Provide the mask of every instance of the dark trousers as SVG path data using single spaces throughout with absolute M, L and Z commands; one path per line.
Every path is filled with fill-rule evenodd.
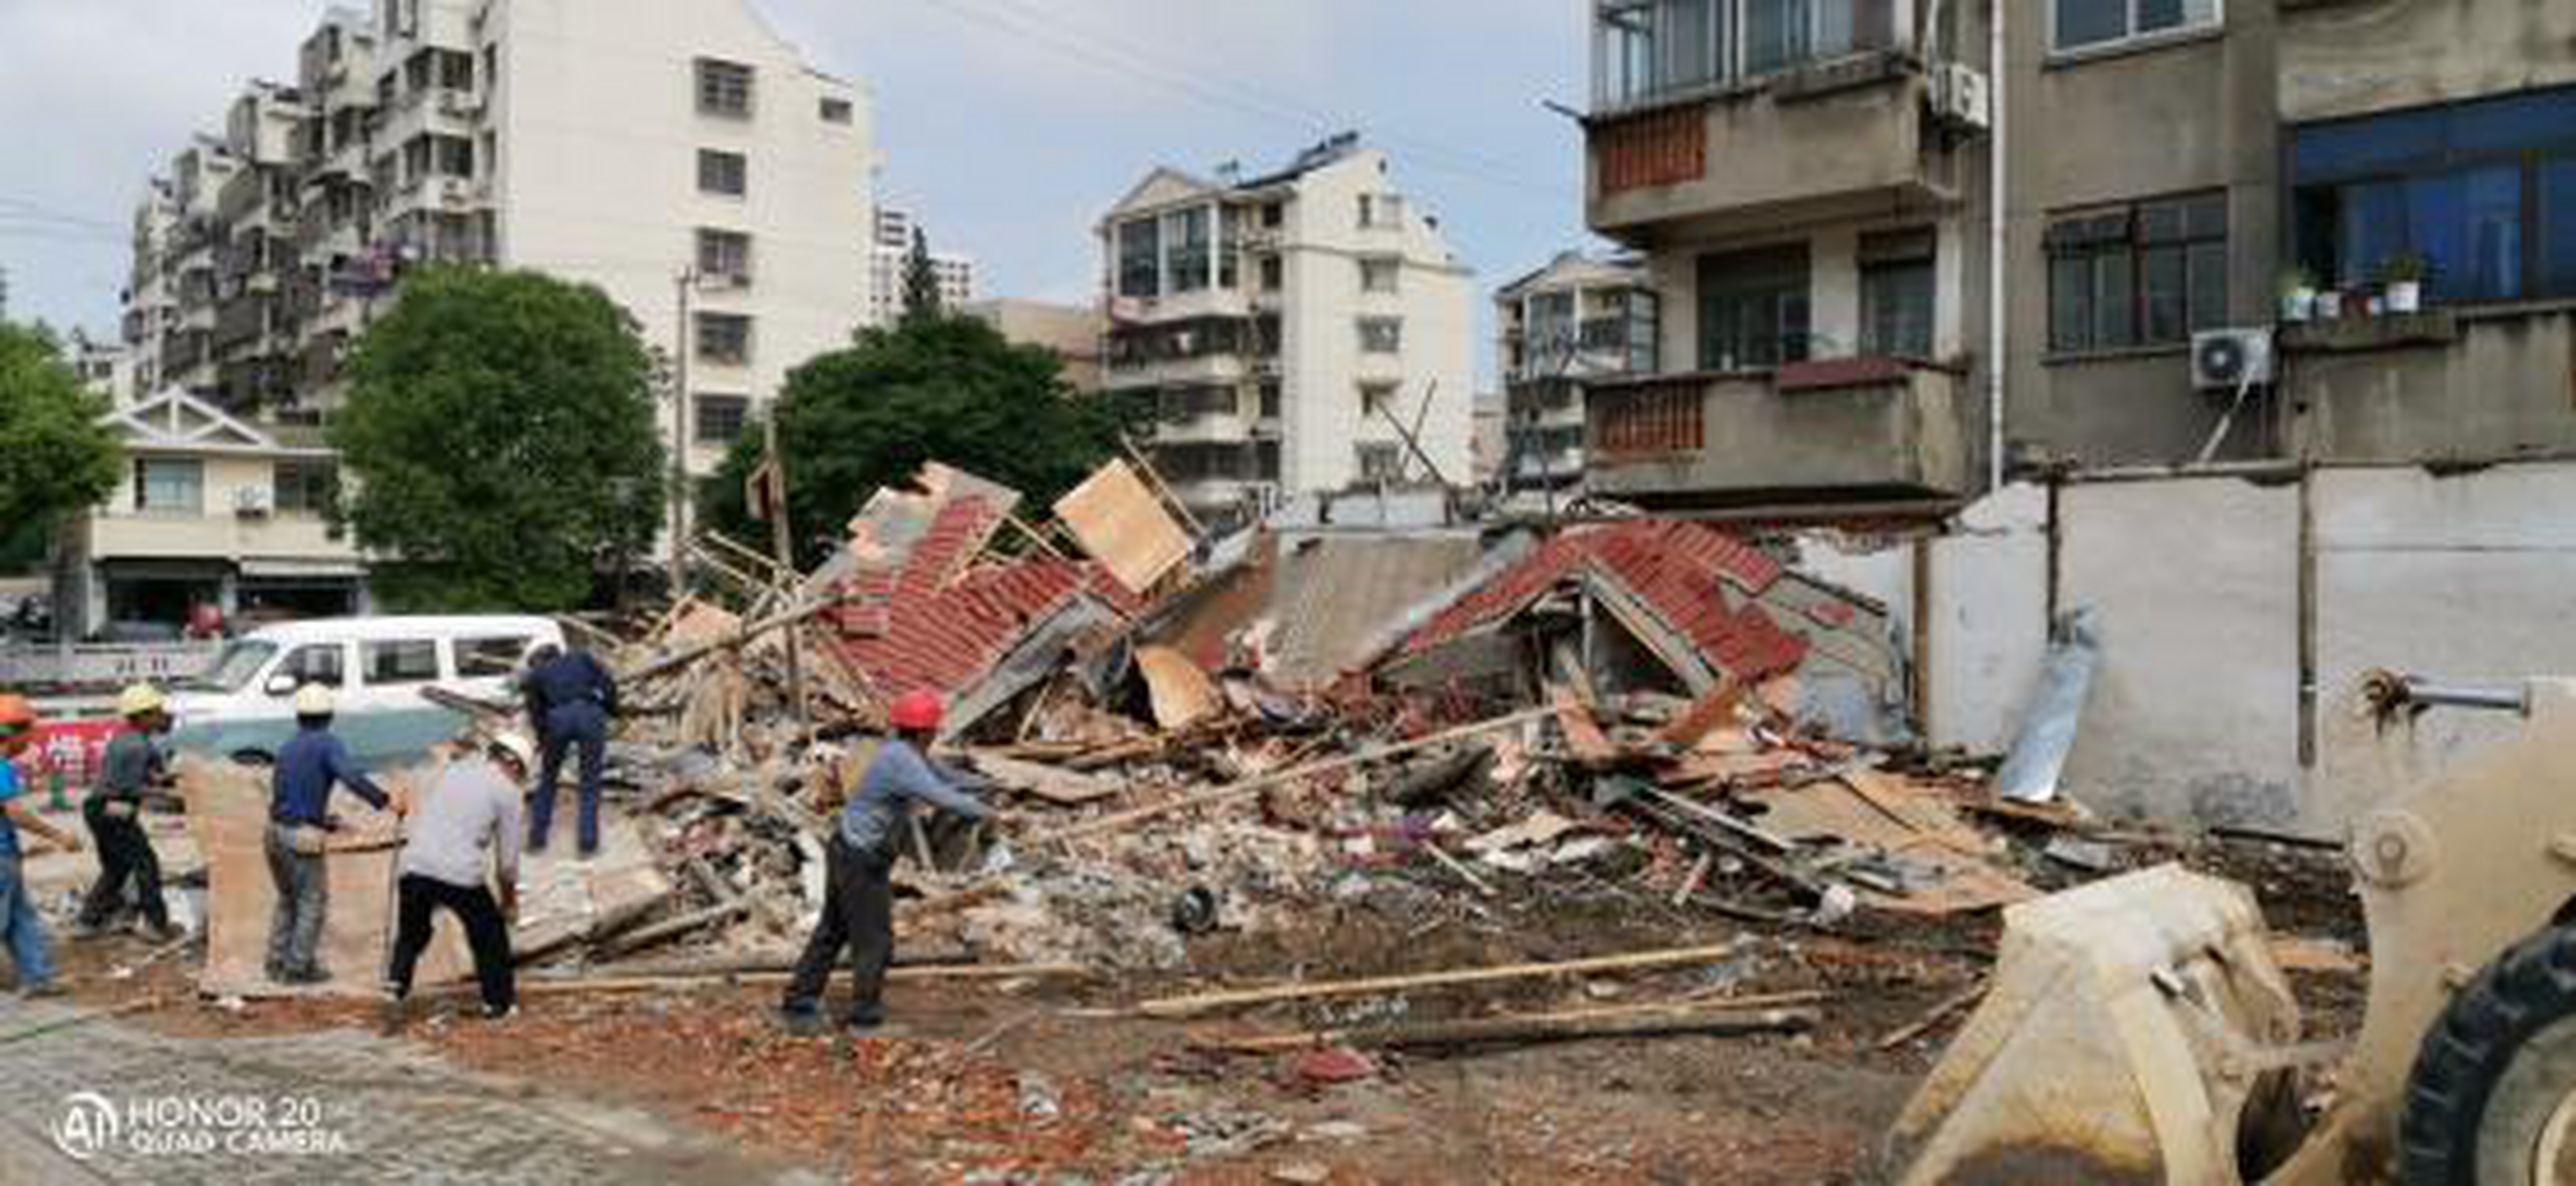
M 264 852 L 276 893 L 265 968 L 272 980 L 324 978 L 327 974 L 318 961 L 327 910 L 328 886 L 326 858 L 320 855 L 306 855 L 293 851 L 289 826 L 272 823 L 265 832 Z
M 461 887 L 417 874 L 405 874 L 398 881 L 398 921 L 389 974 L 390 986 L 397 1000 L 409 996 L 417 964 L 432 938 L 435 911 L 443 909 L 455 915 L 465 930 L 485 1006 L 495 1012 L 508 1009 L 515 1000 L 513 961 L 507 923 L 488 886 Z
M 156 929 L 168 929 L 169 919 L 157 856 L 138 814 L 117 818 L 106 815 L 107 799 L 94 794 L 83 805 L 83 817 L 95 843 L 101 873 L 85 899 L 78 921 L 85 928 L 100 928 L 112 922 L 123 907 L 127 883 L 133 884 L 136 903 L 145 921 Z
M 577 746 L 579 761 L 578 847 L 583 854 L 595 853 L 599 846 L 599 806 L 607 732 L 606 712 L 597 704 L 585 702 L 556 707 L 548 712 L 541 737 L 541 768 L 538 785 L 529 814 L 529 849 L 542 852 L 549 841 L 561 770 L 567 751 Z
M 800 959 L 782 1005 L 792 1013 L 818 1012 L 832 967 L 844 947 L 848 947 L 855 994 L 847 1017 L 854 1022 L 873 1024 L 883 1019 L 882 990 L 893 955 L 891 916 L 890 854 L 853 850 L 836 834 L 827 845 L 827 893 L 821 918 Z

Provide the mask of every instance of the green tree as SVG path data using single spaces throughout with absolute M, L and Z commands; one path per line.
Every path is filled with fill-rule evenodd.
M 814 358 L 792 372 L 773 409 L 788 477 L 792 528 L 800 563 L 810 568 L 841 538 L 846 524 L 877 488 L 907 481 L 927 462 L 936 460 L 1016 488 L 1041 504 L 1052 502 L 1114 453 L 1122 424 L 1110 401 L 1076 396 L 1061 379 L 1059 357 L 1048 348 L 1011 344 L 983 320 L 940 316 L 864 331 L 853 346 Z M 770 529 L 750 517 L 744 486 L 763 453 L 762 433 L 756 424 L 732 450 L 718 474 L 699 489 L 702 521 L 766 552 Z
M 587 602 L 600 575 L 620 571 L 652 543 L 666 503 L 665 447 L 656 426 L 652 365 L 633 318 L 597 288 L 535 274 L 433 267 L 406 278 L 398 303 L 362 338 L 353 360 L 351 394 L 330 435 L 352 480 L 340 511 L 362 546 L 386 558 L 375 567 L 376 587 L 389 603 L 407 609 L 552 611 Z
M 925 233 L 915 227 L 904 274 L 904 295 L 902 316 L 906 321 L 941 317 L 944 311 L 938 278 Z
M 42 543 L 62 516 L 99 503 L 115 489 L 120 475 L 119 451 L 112 435 L 97 423 L 108 407 L 105 400 L 87 391 L 49 331 L 0 321 L 0 525 L 6 525 L 12 561 L 20 565 L 42 556 Z

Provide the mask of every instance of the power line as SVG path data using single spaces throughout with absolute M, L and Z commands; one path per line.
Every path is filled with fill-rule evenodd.
M 1218 107 L 1295 126 L 1312 135 L 1340 129 L 1345 122 L 1317 109 L 1285 106 L 1179 71 L 1163 68 L 1052 28 L 1023 23 L 995 11 L 970 6 L 958 0 L 922 0 L 930 6 L 1077 59 L 1132 80 L 1148 83 Z M 1566 191 L 1516 176 L 1505 175 L 1466 156 L 1416 143 L 1421 165 L 1533 197 L 1562 200 Z M 1398 137 L 1383 137 L 1392 145 Z
M 1017 12 L 1026 23 L 1047 27 L 1062 37 L 1086 42 L 1105 52 L 1120 54 L 1132 60 L 1254 98 L 1281 109 L 1295 111 L 1336 126 L 1348 126 L 1364 122 L 1316 105 L 1296 94 L 1267 86 L 1253 79 L 1215 76 L 1169 52 L 1154 52 L 1141 42 L 1107 42 L 1025 0 L 984 0 L 990 4 Z M 1547 183 L 1521 171 L 1520 164 L 1464 149 L 1455 148 L 1379 125 L 1376 134 L 1391 145 L 1404 146 L 1423 156 L 1447 159 L 1484 172 L 1491 178 L 1504 183 L 1552 189 Z

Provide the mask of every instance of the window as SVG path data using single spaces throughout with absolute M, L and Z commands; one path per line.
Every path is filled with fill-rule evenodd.
M 1807 248 L 1801 245 L 1701 257 L 1697 266 L 1700 304 L 1700 367 L 1714 371 L 1762 369 L 1805 360 L 1809 355 L 1809 264 Z
M 1371 354 L 1400 354 L 1402 342 L 1402 320 L 1397 318 L 1370 317 L 1359 319 L 1357 323 L 1361 352 Z
M 700 228 L 697 233 L 698 271 L 703 279 L 728 279 L 738 283 L 749 281 L 751 274 L 751 238 L 745 233 Z
M 372 686 L 386 686 L 436 681 L 440 677 L 437 642 L 430 640 L 367 640 L 360 643 L 365 684 Z
M 2220 21 L 2219 0 L 2053 0 L 2053 48 L 2062 51 L 2091 48 L 2178 30 L 2215 26 Z
M 2063 216 L 2050 221 L 2044 241 L 2049 260 L 2050 350 L 2065 353 L 2188 343 L 2192 332 L 2225 325 L 2227 312 L 2228 197 L 2223 191 Z
M 429 138 L 434 154 L 434 173 L 443 176 L 470 179 L 474 174 L 474 147 L 472 141 L 466 138 L 438 136 Z
M 694 430 L 696 443 L 713 446 L 731 444 L 743 437 L 748 419 L 751 399 L 742 395 L 700 393 L 694 397 Z
M 1393 194 L 1363 194 L 1358 197 L 1358 225 L 1365 229 L 1393 229 L 1403 226 L 1403 198 Z
M 1211 263 L 1209 213 L 1205 208 L 1191 208 L 1166 216 L 1166 232 L 1170 242 L 1167 271 L 1171 291 L 1175 293 L 1197 292 L 1209 288 Z
M 1360 260 L 1361 284 L 1363 291 L 1373 293 L 1395 293 L 1399 291 L 1402 262 L 1401 258 L 1374 258 Z
M 2576 295 L 2576 86 L 2303 127 L 2292 132 L 2293 239 L 2301 265 L 2327 286 L 2350 289 L 2378 281 L 2394 257 L 2421 257 L 2426 292 L 2437 301 L 2484 301 Z
M 703 114 L 746 120 L 752 114 L 754 73 L 751 66 L 710 58 L 699 58 L 695 63 L 697 109 Z
M 1275 483 L 1281 479 L 1282 465 L 1282 454 L 1281 443 L 1276 440 L 1261 440 L 1255 442 L 1255 474 L 1258 480 Z
M 336 464 L 324 461 L 284 461 L 276 464 L 273 475 L 273 504 L 277 513 L 319 515 L 327 513 L 335 503 L 337 482 Z
M 702 149 L 697 153 L 698 189 L 703 193 L 735 197 L 745 196 L 747 192 L 747 158 L 742 154 Z
M 1123 297 L 1152 298 L 1160 295 L 1160 221 L 1149 216 L 1124 223 L 1117 228 L 1118 256 L 1118 294 Z
M 135 462 L 135 505 L 137 510 L 151 513 L 184 514 L 203 514 L 203 462 L 195 460 L 139 458 Z
M 515 674 L 531 640 L 520 636 L 460 639 L 455 642 L 459 678 L 509 677 Z
M 1278 255 L 1266 255 L 1260 259 L 1260 289 L 1265 292 L 1279 292 L 1284 286 L 1284 258 Z
M 275 674 L 290 677 L 298 688 L 308 685 L 335 688 L 346 686 L 345 647 L 337 643 L 302 646 L 289 653 L 279 665 Z
M 819 115 L 822 121 L 828 123 L 846 125 L 853 123 L 854 115 L 854 106 L 850 100 L 826 97 L 820 100 Z
M 1375 418 L 1390 413 L 1398 392 L 1398 385 L 1390 383 L 1361 384 L 1359 391 L 1363 418 Z
M 1402 478 L 1402 451 L 1399 445 L 1391 443 L 1363 443 L 1355 446 L 1360 478 L 1364 481 L 1389 482 Z
M 698 357 L 705 361 L 728 365 L 747 365 L 751 357 L 752 320 L 749 316 L 723 313 L 700 313 L 696 315 Z
M 1860 351 L 1863 355 L 1925 359 L 1933 354 L 1936 233 L 1929 228 L 1863 236 L 1859 248 L 1862 318 Z
M 1284 226 L 1285 210 L 1285 203 L 1281 201 L 1273 201 L 1262 204 L 1259 224 L 1266 229 L 1278 229 Z
M 1614 109 L 1723 85 L 1857 52 L 1897 47 L 1897 6 L 1885 0 L 1610 0 L 1597 6 L 1594 34 L 1595 107 Z
M 1527 301 L 1525 342 L 1532 362 L 1544 374 L 1561 374 L 1572 365 L 1576 333 L 1576 297 L 1571 291 L 1534 293 Z
M 1260 419 L 1275 420 L 1280 418 L 1282 413 L 1282 384 L 1276 380 L 1265 380 L 1259 385 L 1258 394 Z
M 1164 422 L 1177 425 L 1212 416 L 1230 417 L 1238 414 L 1240 409 L 1240 395 L 1234 388 L 1213 386 L 1168 387 L 1159 394 L 1160 414 Z

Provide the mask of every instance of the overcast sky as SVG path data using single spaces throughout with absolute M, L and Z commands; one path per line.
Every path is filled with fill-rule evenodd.
M 1437 216 L 1488 291 L 1581 238 L 1579 135 L 1569 121 L 1540 108 L 1542 98 L 1578 104 L 1584 90 L 1583 0 L 751 0 L 822 69 L 862 80 L 876 94 L 881 196 L 920 213 L 939 247 L 977 257 L 983 294 L 1089 299 L 1098 267 L 1089 228 L 1106 207 L 1159 162 L 1203 172 L 1228 159 L 1261 170 L 1336 129 L 1355 128 L 1392 153 L 1400 185 Z M 216 130 L 229 98 L 249 76 L 292 77 L 295 48 L 326 5 L 323 0 L 0 0 L 0 215 L 0 266 L 8 272 L 10 316 L 112 331 L 127 257 L 123 231 L 144 178 L 196 129 Z

